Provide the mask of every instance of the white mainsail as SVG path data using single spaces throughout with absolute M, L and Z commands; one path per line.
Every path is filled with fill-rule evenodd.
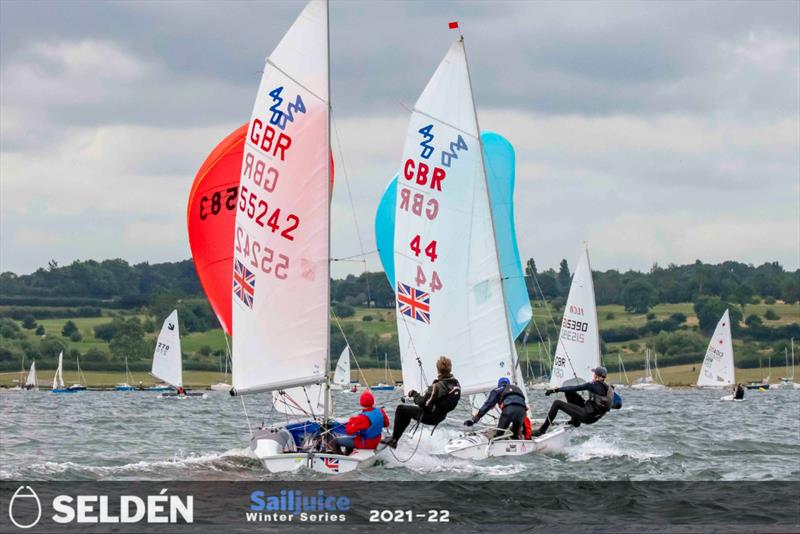
M 233 332 L 232 371 L 234 392 L 239 394 L 282 389 L 322 382 L 326 379 L 328 356 L 329 324 L 329 212 L 330 173 L 329 141 L 328 15 L 326 2 L 315 0 L 307 5 L 266 62 L 246 135 L 235 227 L 233 289 Z
M 500 375 L 519 380 L 514 370 L 516 358 L 506 313 L 481 146 L 463 39 L 452 45 L 415 105 L 408 128 L 397 192 L 394 256 L 398 330 L 405 393 L 411 390 L 423 391 L 435 377 L 435 361 L 442 355 L 452 358 L 454 371 L 465 395 L 493 389 Z
M 156 346 L 153 357 L 152 370 L 152 374 L 163 381 L 176 387 L 182 387 L 182 359 L 177 310 L 173 310 L 163 323 L 161 331 L 157 340 Z
M 697 387 L 720 387 L 733 385 L 735 380 L 734 357 L 730 324 L 729 312 L 727 308 L 717 325 L 709 343 L 697 383 Z
M 63 389 L 65 385 L 63 379 L 63 351 L 61 351 L 59 355 L 58 362 L 58 366 L 54 375 L 52 389 Z
M 351 372 L 350 363 L 350 349 L 349 345 L 346 345 L 339 357 L 336 367 L 333 379 L 334 384 L 346 386 L 349 385 Z
M 573 277 L 565 307 L 551 375 L 550 387 L 555 388 L 565 385 L 573 385 L 589 381 L 591 377 L 591 370 L 600 365 L 600 342 L 592 273 L 588 253 L 588 245 L 584 244 Z
M 37 387 L 37 381 L 35 361 L 31 365 L 25 384 L 26 387 L 33 387 L 33 388 Z

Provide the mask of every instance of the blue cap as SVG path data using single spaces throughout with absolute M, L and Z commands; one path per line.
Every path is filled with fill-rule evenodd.
M 497 386 L 500 387 L 510 384 L 510 382 L 509 378 L 505 377 L 501 377 L 498 381 Z

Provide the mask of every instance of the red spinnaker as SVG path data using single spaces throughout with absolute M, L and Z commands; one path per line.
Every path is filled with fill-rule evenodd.
M 217 145 L 202 164 L 196 176 L 190 192 L 187 213 L 188 236 L 192 255 L 200 281 L 212 308 L 226 334 L 232 335 L 232 300 L 231 296 L 235 218 L 244 144 L 248 127 L 246 123 L 230 134 Z M 333 187 L 333 159 L 331 154 L 331 192 Z

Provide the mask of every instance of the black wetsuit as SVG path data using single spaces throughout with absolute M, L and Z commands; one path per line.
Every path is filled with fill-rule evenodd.
M 570 416 L 572 421 L 581 423 L 590 424 L 594 423 L 609 411 L 592 402 L 587 402 L 577 391 L 587 391 L 601 397 L 607 395 L 609 386 L 603 382 L 588 382 L 581 385 L 573 386 L 564 386 L 557 389 L 565 394 L 567 401 L 555 400 L 552 404 L 546 419 L 538 431 L 541 435 L 545 432 L 549 426 L 555 419 L 559 410 Z
M 417 420 L 426 425 L 437 425 L 443 421 L 450 410 L 442 407 L 444 398 L 452 394 L 455 387 L 459 389 L 458 395 L 460 396 L 460 387 L 457 381 L 451 374 L 439 376 L 429 387 L 424 396 L 417 393 L 413 398 L 414 404 L 400 404 L 396 410 L 392 438 L 398 440 L 406 430 L 412 420 Z
M 502 435 L 507 428 L 511 425 L 512 439 L 519 439 L 523 434 L 524 419 L 527 411 L 524 394 L 520 388 L 513 385 L 509 384 L 494 389 L 490 393 L 485 402 L 474 419 L 476 421 L 481 418 L 496 405 L 501 405 L 501 413 L 497 425 L 495 436 Z
M 740 400 L 744 399 L 744 395 L 745 393 L 744 388 L 740 385 L 738 385 L 735 391 L 734 398 L 734 399 L 739 400 Z

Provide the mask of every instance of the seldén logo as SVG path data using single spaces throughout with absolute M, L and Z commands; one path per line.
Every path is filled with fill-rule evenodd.
M 30 486 L 20 486 L 13 495 L 9 503 L 8 512 L 10 521 L 17 527 L 21 529 L 26 529 L 34 527 L 40 521 L 42 513 L 42 507 L 38 496 Z M 28 513 L 33 510 L 35 504 L 36 514 Z M 29 508 L 32 510 L 25 510 Z
M 141 497 L 134 495 L 122 495 L 111 497 L 104 495 L 58 495 L 53 498 L 51 506 L 53 512 L 52 521 L 59 524 L 128 524 L 144 522 L 165 524 L 184 523 L 193 523 L 194 500 L 191 494 L 183 499 L 176 495 L 167 495 L 166 487 L 156 495 Z M 31 528 L 38 524 L 42 516 L 42 504 L 38 496 L 30 486 L 20 486 L 11 498 L 8 511 L 12 524 L 21 529 Z

